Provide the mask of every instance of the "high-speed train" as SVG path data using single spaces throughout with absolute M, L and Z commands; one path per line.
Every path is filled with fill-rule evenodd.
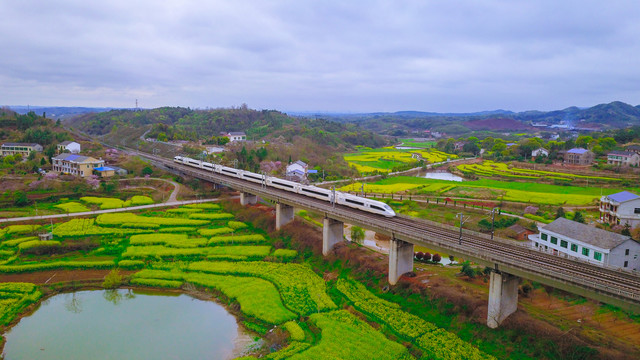
M 274 177 L 267 176 L 243 170 L 228 167 L 181 156 L 174 156 L 174 162 L 210 171 L 216 173 L 233 177 L 269 186 L 329 202 L 332 202 L 335 193 L 335 203 L 388 217 L 392 217 L 396 215 L 392 208 L 383 202 L 372 200 L 341 192 L 326 189 L 310 185 L 304 185 L 294 182 Z

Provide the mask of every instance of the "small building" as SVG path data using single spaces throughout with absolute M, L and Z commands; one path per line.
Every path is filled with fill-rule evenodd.
M 607 154 L 607 164 L 617 166 L 622 166 L 626 167 L 631 166 L 636 166 L 640 165 L 640 155 L 637 153 L 629 151 L 612 151 Z
M 104 166 L 104 160 L 100 160 L 90 157 L 67 153 L 63 153 L 52 158 L 52 170 L 56 172 L 77 176 L 84 177 L 92 175 L 94 169 Z
M 608 266 L 631 271 L 640 271 L 640 244 L 628 236 L 622 235 L 566 219 L 561 217 L 553 222 L 542 227 L 537 227 L 541 233 L 529 236 L 534 249 L 567 258 L 585 261 L 602 266 Z
M 528 236 L 535 233 L 534 232 L 534 231 L 528 229 L 519 224 L 515 224 L 507 228 L 508 232 L 508 236 L 512 238 L 520 241 L 524 241 L 527 240 Z
M 640 226 L 640 196 L 627 191 L 623 191 L 621 192 L 605 196 L 600 199 L 600 204 L 599 209 L 601 222 L 613 225 L 628 225 L 633 228 L 634 227 Z
M 586 149 L 582 148 L 574 148 L 567 151 L 564 157 L 564 163 L 574 165 L 591 165 L 595 157 L 594 153 Z
M 458 142 L 454 142 L 454 151 L 462 151 L 462 150 L 464 146 L 467 142 L 468 141 L 456 141 Z
M 57 147 L 58 153 L 62 153 L 66 150 L 73 154 L 77 154 L 80 153 L 81 149 L 81 145 L 79 143 L 72 141 L 65 141 L 57 145 Z
M 94 174 L 95 174 L 102 178 L 106 178 L 114 176 L 116 174 L 115 169 L 111 168 L 112 167 L 100 166 L 102 167 L 97 167 L 93 169 Z
M 307 176 L 308 166 L 305 162 L 299 160 L 295 162 L 290 164 L 286 168 L 286 174 L 287 178 L 291 178 L 293 180 L 306 180 Z
M 39 152 L 43 151 L 43 147 L 39 144 L 35 143 L 3 143 L 0 150 L 2 156 L 7 156 L 11 155 L 20 154 L 25 158 L 32 152 Z
M 224 135 L 222 136 L 228 137 L 230 142 L 239 141 L 246 141 L 246 136 L 245 132 L 226 132 L 221 134 Z
M 543 148 L 539 148 L 537 149 L 532 151 L 531 156 L 534 157 L 542 156 L 547 157 L 549 156 L 549 152 L 547 149 Z
M 632 152 L 636 153 L 640 155 L 640 145 L 630 145 L 626 147 L 626 151 Z

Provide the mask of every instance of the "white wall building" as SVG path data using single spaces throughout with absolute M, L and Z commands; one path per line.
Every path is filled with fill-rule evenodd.
M 531 155 L 532 157 L 543 156 L 547 156 L 548 158 L 549 152 L 547 149 L 543 148 L 539 148 L 537 149 L 532 151 Z
M 542 227 L 538 227 L 540 234 L 529 235 L 529 239 L 532 243 L 532 247 L 537 250 L 550 253 L 558 256 L 590 262 L 602 266 L 608 266 L 630 271 L 640 271 L 640 243 L 627 236 L 600 229 L 563 218 L 558 218 L 553 222 Z
M 62 151 L 67 150 L 71 153 L 76 154 L 80 153 L 81 149 L 81 145 L 79 143 L 72 141 L 65 141 L 59 144 L 58 144 L 57 148 L 59 152 L 64 152 Z
M 246 136 L 245 132 L 228 132 L 223 135 L 227 137 L 228 137 L 230 142 L 239 141 L 244 141 L 246 140 Z
M 613 225 L 621 224 L 622 225 L 628 224 L 632 228 L 640 226 L 640 196 L 627 191 L 623 191 L 621 192 L 605 196 L 600 199 L 600 205 L 599 209 L 600 213 L 600 221 Z
M 286 176 L 288 177 L 292 177 L 297 178 L 300 180 L 306 179 L 307 174 L 308 166 L 305 162 L 299 160 L 295 162 L 288 165 L 286 169 Z
M 67 153 L 63 153 L 52 158 L 52 170 L 59 173 L 70 174 L 76 176 L 85 177 L 93 174 L 93 169 L 103 167 L 105 163 L 101 158 L 100 160 L 90 157 Z
M 634 152 L 628 151 L 613 151 L 607 154 L 607 164 L 617 166 L 636 166 L 640 165 L 640 155 Z

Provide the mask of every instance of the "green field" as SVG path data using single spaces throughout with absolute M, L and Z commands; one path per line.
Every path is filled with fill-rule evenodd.
M 533 182 L 512 182 L 487 179 L 459 182 L 403 176 L 398 176 L 364 184 L 364 192 L 376 193 L 395 194 L 397 193 L 433 195 L 437 196 L 464 197 L 483 199 L 497 201 L 501 200 L 528 203 L 558 205 L 564 204 L 579 205 L 587 205 L 596 202 L 603 195 L 607 195 L 626 190 L 634 192 L 640 192 L 638 188 L 611 188 L 568 186 L 545 184 Z M 338 189 L 342 191 L 361 191 L 362 183 L 357 182 Z
M 432 148 L 426 149 L 401 150 L 393 148 L 372 149 L 364 148 L 355 153 L 349 153 L 344 155 L 344 159 L 348 162 L 350 166 L 354 166 L 360 173 L 385 172 L 391 172 L 396 168 L 413 164 L 418 165 L 419 159 L 412 157 L 412 154 L 419 154 L 426 163 L 435 163 L 457 158 L 457 155 L 448 154 Z
M 426 148 L 431 148 L 435 146 L 437 142 L 435 141 L 417 141 L 413 139 L 409 138 L 411 139 L 401 139 L 402 144 L 401 146 L 415 147 Z

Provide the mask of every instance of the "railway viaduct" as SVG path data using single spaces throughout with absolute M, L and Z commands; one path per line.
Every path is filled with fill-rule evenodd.
M 241 192 L 242 205 L 256 204 L 258 196 L 276 203 L 276 229 L 280 228 L 294 219 L 294 207 L 324 214 L 323 241 L 323 254 L 327 255 L 336 243 L 343 241 L 343 223 L 350 223 L 391 237 L 389 255 L 389 283 L 395 285 L 402 274 L 413 270 L 414 245 L 419 245 L 477 263 L 491 268 L 487 324 L 490 328 L 496 328 L 511 314 L 517 310 L 518 287 L 521 277 L 619 307 L 640 314 L 640 275 L 563 258 L 536 251 L 524 244 L 519 244 L 509 240 L 496 238 L 492 240 L 483 234 L 467 232 L 460 237 L 458 229 L 444 224 L 406 217 L 401 215 L 390 218 L 319 200 L 235 178 L 175 163 L 167 159 L 140 153 L 154 163 L 189 176 L 233 188 Z

